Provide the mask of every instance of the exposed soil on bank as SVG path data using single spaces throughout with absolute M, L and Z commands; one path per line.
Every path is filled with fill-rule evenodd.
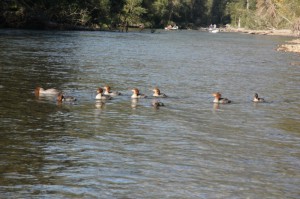
M 221 31 L 228 32 L 237 32 L 247 34 L 261 35 L 280 36 L 295 37 L 295 38 L 299 37 L 299 34 L 296 33 L 291 30 L 286 29 L 280 30 L 252 30 L 240 28 L 241 29 L 231 28 L 227 28 Z M 277 49 L 279 51 L 289 52 L 298 53 L 300 54 L 300 39 L 294 39 L 290 41 L 287 41 L 287 43 L 278 46 Z
M 280 51 L 288 52 L 292 52 L 300 54 L 300 39 L 296 39 L 289 41 L 285 44 L 283 44 L 279 46 L 278 46 L 277 50 Z
M 291 30 L 287 29 L 275 30 L 253 30 L 242 28 L 233 28 L 229 27 L 227 28 L 221 29 L 221 31 L 228 32 L 237 32 L 246 34 L 261 35 L 267 35 L 282 36 L 286 36 L 297 37 L 297 33 L 295 33 Z

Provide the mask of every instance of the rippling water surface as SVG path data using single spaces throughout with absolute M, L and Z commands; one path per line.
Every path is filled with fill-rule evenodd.
M 173 32 L 157 31 L 153 33 L 65 32 L 51 32 L 8 30 L 0 30 L 0 159 L 0 196 L 4 198 L 300 198 L 300 103 L 299 99 L 300 77 L 300 56 L 275 51 L 276 46 L 289 38 L 225 33 L 212 34 L 195 31 L 177 31 Z M 47 88 L 54 87 L 69 95 L 75 96 L 78 100 L 75 104 L 57 104 L 55 98 L 35 98 L 33 91 L 37 85 Z M 151 97 L 151 88 L 158 86 L 170 97 L 160 100 L 166 105 L 156 110 L 151 106 L 152 98 L 131 101 L 131 88 L 136 87 Z M 107 84 L 124 94 L 104 103 L 99 103 L 94 100 L 96 89 Z M 231 100 L 233 104 L 216 106 L 212 102 L 213 98 L 211 94 L 218 91 Z M 266 99 L 267 103 L 256 104 L 251 102 L 252 96 L 256 92 Z

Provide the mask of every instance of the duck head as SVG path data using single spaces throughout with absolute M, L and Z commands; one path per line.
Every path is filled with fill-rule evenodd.
M 220 99 L 221 98 L 221 94 L 218 92 L 212 94 L 216 99 Z
M 35 90 L 35 95 L 38 96 L 39 96 L 39 95 L 41 88 L 42 87 L 36 87 Z
M 107 85 L 103 88 L 107 91 L 106 92 L 110 93 L 109 92 L 111 91 L 111 87 Z
M 64 99 L 64 95 L 61 93 L 59 93 L 57 97 L 57 101 L 60 102 L 62 102 Z
M 102 94 L 103 93 L 103 89 L 99 87 L 97 90 L 97 94 L 98 93 Z
M 156 95 L 160 95 L 161 93 L 160 94 L 160 89 L 158 89 L 157 87 L 153 89 L 154 94 Z
M 135 89 L 132 89 L 133 94 L 138 95 L 139 95 L 139 90 L 137 88 L 133 88 Z

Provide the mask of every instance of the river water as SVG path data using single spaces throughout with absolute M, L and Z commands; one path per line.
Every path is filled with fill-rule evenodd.
M 300 192 L 300 58 L 297 54 L 277 52 L 275 47 L 288 39 L 283 37 L 246 35 L 234 33 L 220 33 L 214 34 L 196 31 L 168 31 L 119 33 L 105 32 L 75 32 L 0 30 L 0 182 L 0 198 L 254 198 L 300 198 Z M 35 97 L 33 91 L 37 85 L 47 88 L 54 87 L 79 99 L 74 103 L 57 104 L 55 97 Z M 161 100 L 166 106 L 156 109 L 151 106 L 152 97 L 135 101 L 130 100 L 131 89 L 135 87 L 150 97 L 155 86 L 170 97 Z M 124 95 L 102 103 L 95 102 L 96 89 L 107 84 Z M 217 106 L 213 104 L 212 93 L 218 91 L 234 102 L 230 104 Z M 255 92 L 266 99 L 266 103 L 254 104 L 251 100 Z

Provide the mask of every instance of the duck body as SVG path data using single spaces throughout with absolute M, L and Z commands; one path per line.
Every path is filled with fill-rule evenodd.
M 78 100 L 74 97 L 72 96 L 64 96 L 63 94 L 59 94 L 57 97 L 57 101 L 60 102 L 74 102 Z
M 164 98 L 168 96 L 163 93 L 159 94 L 160 95 L 153 94 L 153 97 Z
M 156 108 L 159 107 L 164 106 L 165 105 L 161 102 L 156 100 L 152 102 L 152 106 Z
M 103 94 L 103 89 L 102 88 L 98 88 L 97 91 L 98 94 L 96 95 L 95 99 L 100 100 L 108 100 L 112 99 L 112 97 L 108 95 Z
M 78 100 L 74 97 L 72 96 L 64 96 L 63 101 L 70 102 L 74 102 Z
M 154 94 L 153 92 L 153 97 L 163 98 L 167 97 L 167 95 L 163 93 L 160 92 L 160 89 L 156 88 L 154 89 L 153 90 Z
M 131 97 L 132 99 L 147 98 L 147 96 L 143 94 L 140 94 L 138 89 L 136 88 L 135 87 L 132 91 L 133 93 Z
M 95 99 L 100 100 L 108 100 L 112 99 L 112 97 L 107 95 L 105 95 L 101 93 L 100 93 L 96 95 Z
M 230 100 L 226 98 L 221 98 L 221 95 L 218 91 L 217 93 L 213 93 L 214 98 L 215 97 L 213 102 L 215 103 L 222 104 L 226 104 L 231 103 L 231 100 Z
M 225 104 L 231 103 L 231 100 L 229 100 L 226 98 L 222 98 L 218 99 L 214 99 L 213 103 L 214 101 L 214 103 Z
M 146 98 L 147 98 L 147 96 L 143 94 L 139 94 L 139 95 L 134 94 L 130 97 L 133 99 Z
M 46 89 L 46 90 L 40 87 L 37 87 L 35 90 L 35 94 L 36 96 L 45 95 L 58 95 L 59 93 L 59 91 L 58 90 L 54 88 Z
M 264 98 L 259 98 L 257 93 L 255 93 L 253 100 L 253 102 L 265 102 Z
M 110 86 L 105 86 L 104 88 L 105 90 L 104 95 L 112 96 L 116 96 L 121 95 L 121 93 L 117 91 L 111 91 L 111 90 Z
M 106 91 L 105 90 L 104 95 L 111 96 L 116 96 L 121 95 L 121 93 L 116 91 L 113 92 L 113 91 L 108 92 Z

